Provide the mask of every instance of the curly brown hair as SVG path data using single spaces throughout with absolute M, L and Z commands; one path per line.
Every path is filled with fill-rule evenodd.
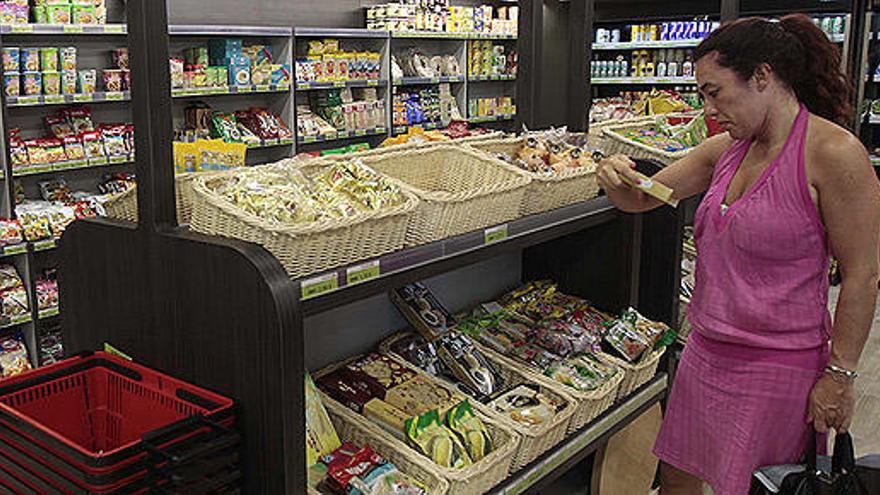
M 694 50 L 694 61 L 698 60 L 714 52 L 719 53 L 718 64 L 733 70 L 744 80 L 750 79 L 759 65 L 766 63 L 772 68 L 777 77 L 793 90 L 797 97 L 813 113 L 845 127 L 850 127 L 854 109 L 850 98 L 854 91 L 853 86 L 841 69 L 841 51 L 810 18 L 802 14 L 791 14 L 774 21 L 756 17 L 740 19 L 723 25 L 709 36 Z

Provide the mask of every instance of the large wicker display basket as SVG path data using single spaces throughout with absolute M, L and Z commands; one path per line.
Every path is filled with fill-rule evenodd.
M 400 448 L 396 443 L 389 441 L 386 435 L 376 434 L 377 427 L 357 420 L 357 414 L 342 406 L 330 406 L 326 408 L 331 421 L 341 441 L 349 441 L 361 447 L 368 445 L 379 454 L 397 467 L 399 471 L 412 477 L 427 487 L 429 495 L 446 495 L 449 491 L 449 483 L 441 477 L 432 463 L 421 456 L 414 456 Z M 308 490 L 309 495 L 320 495 L 322 492 L 310 486 Z M 330 402 L 326 395 L 319 392 L 324 404 Z
M 659 114 L 657 116 L 629 121 L 623 121 L 614 125 L 609 125 L 602 128 L 602 146 L 607 155 L 618 154 L 623 154 L 633 158 L 643 158 L 656 160 L 664 165 L 669 165 L 686 156 L 692 149 L 673 152 L 663 150 L 635 141 L 624 136 L 621 132 L 651 128 L 655 127 L 656 118 L 664 116 Z M 695 118 L 699 113 L 684 113 L 682 114 L 672 114 L 664 115 L 668 118 Z
M 429 147 L 391 152 L 383 155 L 364 158 L 364 163 L 380 173 L 398 180 L 419 197 L 420 202 L 410 221 L 406 242 L 407 246 L 416 246 L 510 221 L 519 217 L 519 210 L 530 179 L 525 172 L 473 149 L 450 144 L 440 144 Z
M 623 370 L 623 379 L 617 391 L 616 401 L 621 401 L 634 391 L 652 379 L 655 375 L 658 367 L 659 361 L 666 349 L 666 347 L 647 353 L 636 363 L 631 363 L 612 355 L 603 353 L 602 357 L 608 361 L 616 365 Z
M 262 245 L 278 259 L 291 277 L 297 278 L 395 251 L 403 248 L 410 215 L 418 205 L 418 197 L 403 189 L 405 201 L 399 205 L 356 215 L 345 219 L 332 219 L 300 224 L 281 225 L 269 222 L 238 207 L 216 193 L 215 188 L 235 170 L 193 180 L 193 213 L 190 227 L 197 232 L 241 239 Z M 327 163 L 319 160 L 300 167 L 306 175 L 318 173 Z
M 134 223 L 138 223 L 137 190 L 135 186 L 122 193 L 112 197 L 104 204 L 105 214 L 109 217 Z M 178 224 L 183 225 L 189 224 L 192 212 L 193 195 L 192 188 L 192 181 L 202 173 L 182 173 L 175 176 L 176 205 Z
M 422 454 L 384 430 L 365 417 L 352 411 L 334 399 L 322 393 L 322 401 L 329 412 L 344 409 L 340 414 L 346 413 L 351 420 L 361 424 L 394 445 L 402 452 L 411 457 L 419 457 L 430 464 L 450 485 L 449 494 L 475 495 L 486 493 L 508 476 L 512 462 L 520 440 L 519 436 L 510 429 L 487 415 L 485 407 L 475 401 L 470 401 L 474 411 L 484 424 L 493 441 L 493 450 L 481 460 L 461 469 L 444 468 L 435 464 Z M 354 358 L 329 366 L 313 374 L 315 380 L 347 364 L 357 358 Z M 440 386 L 452 392 L 462 400 L 466 399 L 457 389 L 442 382 L 435 382 Z M 402 364 L 417 372 L 418 370 L 403 361 Z
M 576 402 L 576 408 L 568 427 L 567 435 L 578 431 L 613 405 L 616 399 L 619 387 L 624 378 L 624 372 L 619 372 L 601 387 L 595 390 L 587 392 L 582 392 L 570 387 L 563 386 L 550 378 L 541 374 L 540 370 L 505 356 L 481 344 L 477 344 L 485 355 L 490 356 L 495 361 L 502 363 L 506 367 L 516 369 L 535 377 L 535 379 L 554 387 L 559 387 Z
M 522 438 L 511 467 L 511 472 L 517 471 L 560 442 L 564 439 L 571 419 L 575 411 L 575 401 L 557 386 L 550 386 L 544 381 L 536 379 L 534 375 L 519 368 L 514 368 L 496 359 L 495 355 L 485 355 L 503 379 L 507 389 L 511 389 L 524 384 L 540 386 L 540 392 L 554 400 L 564 404 L 551 422 L 537 426 L 530 426 L 514 421 L 507 415 L 488 410 L 487 414 L 519 434 Z M 411 335 L 410 333 L 400 333 L 386 339 L 379 347 L 382 352 L 403 363 L 410 364 L 401 356 L 391 350 L 394 343 Z M 445 380 L 419 370 L 420 373 L 434 380 Z
M 528 187 L 521 209 L 522 215 L 528 215 L 540 213 L 595 198 L 600 193 L 595 165 L 583 167 L 568 169 L 562 171 L 545 174 L 526 172 L 532 181 Z M 509 156 L 516 156 L 526 137 L 512 137 L 499 139 L 471 142 L 469 146 L 493 155 L 499 153 Z

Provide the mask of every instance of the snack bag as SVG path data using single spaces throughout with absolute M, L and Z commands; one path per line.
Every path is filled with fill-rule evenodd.
M 306 465 L 310 466 L 316 463 L 322 456 L 332 452 L 340 447 L 340 441 L 333 425 L 325 409 L 311 376 L 307 373 L 305 379 L 305 383 L 306 451 Z
M 537 388 L 526 385 L 520 385 L 489 403 L 488 406 L 497 412 L 506 415 L 518 423 L 528 426 L 538 426 L 551 421 L 562 404 L 556 404 L 548 397 L 540 392 Z
M 650 346 L 647 338 L 630 325 L 625 320 L 618 320 L 606 329 L 604 339 L 610 346 L 616 352 L 630 362 L 636 362 Z
M 473 463 L 467 451 L 455 434 L 441 423 L 439 411 L 433 410 L 422 415 L 414 417 L 407 421 L 406 427 L 408 440 L 414 447 L 441 467 L 460 469 L 468 466 Z
M 0 219 L 0 247 L 19 244 L 23 242 L 23 236 L 20 223 L 14 219 Z
M 0 339 L 0 378 L 5 378 L 12 377 L 32 369 L 25 344 L 23 335 L 19 329 L 13 335 Z M 5 309 L 5 294 L 4 297 L 4 311 Z
M 462 441 L 468 452 L 470 459 L 476 462 L 482 459 L 493 450 L 492 439 L 482 422 L 473 412 L 469 402 L 465 400 L 458 405 L 453 407 L 447 412 L 446 419 L 450 429 L 456 433 Z
M 22 281 L 17 271 L 14 266 L 8 264 L 0 265 L 0 292 L 8 290 L 17 287 L 22 286 Z

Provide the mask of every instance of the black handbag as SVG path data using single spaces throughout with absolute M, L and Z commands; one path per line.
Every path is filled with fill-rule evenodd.
M 750 495 L 880 495 L 880 455 L 865 456 L 856 461 L 851 437 L 847 432 L 836 436 L 832 458 L 816 455 L 816 444 L 815 439 L 809 445 L 804 464 L 771 466 L 758 469 L 754 474 Z

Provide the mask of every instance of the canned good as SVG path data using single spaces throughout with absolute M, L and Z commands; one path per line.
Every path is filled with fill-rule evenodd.
M 20 77 L 20 73 L 16 71 L 9 72 L 4 72 L 4 87 L 6 96 L 19 96 L 21 93 Z
M 833 28 L 832 32 L 836 34 L 844 34 L 845 30 L 845 26 L 844 17 L 840 16 L 833 17 Z
M 619 29 L 615 29 L 611 31 L 611 42 L 614 43 L 619 43 L 621 40 L 621 33 Z
M 833 21 L 831 17 L 825 17 L 821 19 L 820 28 L 827 34 L 833 34 Z
M 640 30 L 638 25 L 632 25 L 631 28 L 631 41 L 635 42 L 640 41 Z

